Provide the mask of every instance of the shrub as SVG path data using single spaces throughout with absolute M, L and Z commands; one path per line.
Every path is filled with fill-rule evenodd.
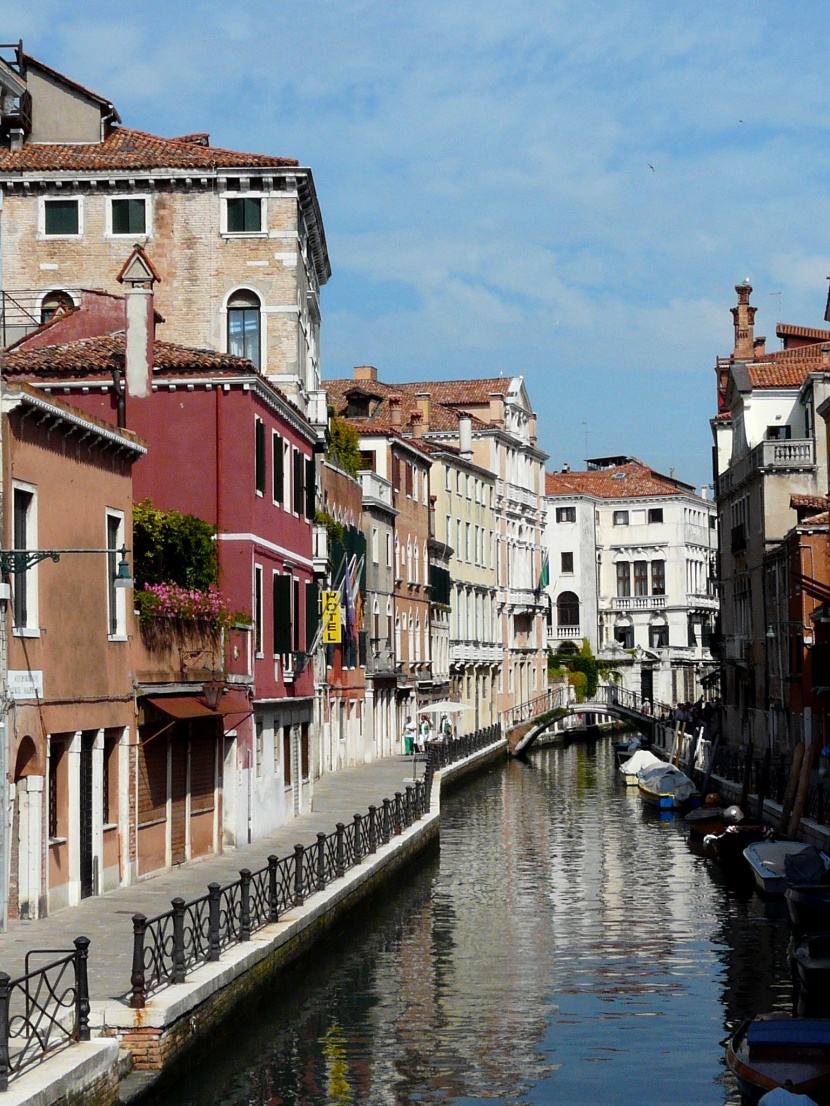
M 173 584 L 190 591 L 207 592 L 218 584 L 218 555 L 215 527 L 193 515 L 184 515 L 175 510 L 163 511 L 155 508 L 147 498 L 133 507 L 133 565 L 136 588 L 140 589 L 147 585 Z

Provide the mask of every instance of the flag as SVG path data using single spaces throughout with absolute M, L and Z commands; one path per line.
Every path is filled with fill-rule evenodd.
M 535 589 L 537 596 L 549 585 L 550 579 L 548 554 L 544 553 L 543 555 L 541 571 L 538 585 L 536 589 Z

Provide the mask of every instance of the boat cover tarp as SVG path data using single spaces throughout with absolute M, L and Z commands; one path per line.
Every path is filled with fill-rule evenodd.
M 638 750 L 626 761 L 621 766 L 621 772 L 626 775 L 634 775 L 638 774 L 645 769 L 665 764 L 658 756 L 651 752 L 646 750 Z
M 772 1018 L 774 1019 L 755 1020 L 749 1025 L 746 1038 L 750 1047 L 767 1046 L 804 1046 L 830 1048 L 830 1020 L 805 1018 Z
M 662 764 L 640 771 L 639 780 L 648 790 L 657 794 L 672 794 L 678 802 L 684 802 L 696 793 L 696 787 L 692 780 L 676 767 L 668 764 Z
M 788 884 L 797 885 L 814 885 L 830 882 L 830 878 L 823 854 L 815 846 L 808 846 L 800 852 L 785 856 L 784 861 L 785 876 Z

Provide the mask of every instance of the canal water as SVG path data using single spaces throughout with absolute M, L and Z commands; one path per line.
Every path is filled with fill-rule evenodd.
M 468 1104 L 482 1099 L 507 1104 L 664 1106 L 739 1103 L 737 1090 L 723 1062 L 725 1037 L 742 1019 L 757 1012 L 792 1009 L 786 913 L 780 903 L 763 902 L 747 885 L 731 887 L 712 861 L 691 850 L 682 822 L 645 813 L 636 790 L 617 782 L 611 743 L 605 738 L 535 751 L 527 763 L 512 761 L 476 778 L 443 799 L 441 845 L 343 928 L 272 993 L 251 1003 L 159 1099 L 166 1106 L 358 1106 L 362 1104 Z

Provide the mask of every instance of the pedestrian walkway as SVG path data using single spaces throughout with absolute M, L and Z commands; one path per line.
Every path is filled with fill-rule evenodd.
M 132 959 L 132 915 L 138 912 L 150 917 L 168 910 L 171 899 L 179 895 L 187 901 L 205 893 L 210 882 L 226 884 L 236 879 L 241 868 L 254 870 L 266 866 L 268 855 L 286 856 L 296 844 L 312 845 L 318 832 L 331 833 L 338 822 L 350 822 L 355 813 L 365 814 L 370 804 L 378 805 L 413 781 L 413 758 L 398 756 L 328 775 L 315 781 L 311 812 L 300 816 L 268 836 L 222 855 L 201 859 L 161 873 L 136 884 L 83 900 L 78 906 L 67 908 L 45 919 L 11 922 L 8 932 L 0 934 L 0 969 L 15 977 L 23 974 L 25 953 L 32 949 L 70 949 L 75 936 L 84 935 L 90 939 L 89 982 L 91 1001 L 122 997 L 129 989 Z

